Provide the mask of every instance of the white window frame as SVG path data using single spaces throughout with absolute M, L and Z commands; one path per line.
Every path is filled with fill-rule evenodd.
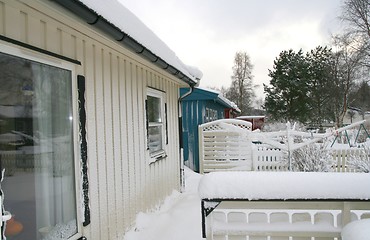
M 167 117 L 165 113 L 165 108 L 166 100 L 165 102 L 166 93 L 162 91 L 152 88 L 148 87 L 147 89 L 146 100 L 148 100 L 148 96 L 154 97 L 159 99 L 160 101 L 160 109 L 161 113 L 160 114 L 162 121 L 160 122 L 149 122 L 148 116 L 147 112 L 145 114 L 147 126 L 146 132 L 147 136 L 146 135 L 147 145 L 147 151 L 149 155 L 149 163 L 152 163 L 164 158 L 167 157 L 166 152 L 166 133 L 167 135 L 166 129 L 166 125 Z M 150 151 L 149 142 L 149 127 L 153 127 L 155 126 L 161 126 L 161 134 L 162 148 L 159 150 L 151 153 Z M 148 106 L 147 105 L 145 111 L 146 111 L 148 111 Z
M 82 207 L 80 199 L 82 195 L 80 188 L 81 188 L 80 166 L 80 162 L 81 156 L 80 156 L 79 133 L 79 123 L 78 102 L 77 77 L 75 67 L 75 65 L 69 62 L 63 60 L 30 50 L 21 47 L 17 47 L 9 46 L 8 44 L 0 43 L 0 52 L 21 58 L 37 62 L 43 64 L 48 65 L 67 70 L 71 72 L 72 86 L 72 114 L 73 134 L 73 148 L 74 146 L 73 154 L 74 160 L 75 190 L 75 194 L 77 229 L 77 233 L 69 238 L 67 240 L 76 240 L 82 238 L 82 223 L 83 219 L 82 214 Z

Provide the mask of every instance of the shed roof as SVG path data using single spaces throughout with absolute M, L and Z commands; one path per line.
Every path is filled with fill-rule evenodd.
M 233 102 L 224 97 L 220 92 L 216 90 L 199 87 L 195 88 L 194 88 L 193 92 L 188 96 L 184 98 L 185 102 L 187 100 L 213 100 L 224 106 L 228 108 L 231 108 L 239 112 L 240 112 L 240 110 L 237 105 Z M 182 89 L 181 90 L 181 95 L 185 95 L 184 94 L 189 91 L 189 88 L 184 88 Z
M 193 86 L 201 79 L 202 73 L 196 68 L 185 65 L 167 45 L 158 37 L 138 18 L 118 1 L 114 0 L 53 0 L 81 18 L 88 23 L 98 28 L 108 34 L 116 40 L 120 42 L 133 51 L 138 54 L 174 75 L 178 78 Z

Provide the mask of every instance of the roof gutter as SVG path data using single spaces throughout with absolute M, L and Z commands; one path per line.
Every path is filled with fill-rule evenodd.
M 138 42 L 133 38 L 108 21 L 102 16 L 98 14 L 93 10 L 88 7 L 81 2 L 77 0 L 52 0 L 55 2 L 81 18 L 87 23 L 94 26 L 100 30 L 104 32 L 116 40 L 120 42 L 126 47 L 132 51 L 138 54 L 147 60 L 151 62 L 160 68 L 173 75 L 179 79 L 185 82 L 192 88 L 198 83 L 190 78 L 185 74 L 174 67 L 158 56 L 153 53 L 147 48 Z

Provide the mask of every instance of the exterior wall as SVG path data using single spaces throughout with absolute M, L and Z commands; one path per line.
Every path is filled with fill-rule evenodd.
M 76 65 L 74 78 L 77 82 L 77 75 L 84 75 L 86 79 L 86 98 L 89 186 L 91 217 L 91 224 L 82 228 L 82 234 L 89 239 L 121 239 L 127 229 L 132 227 L 137 213 L 143 211 L 147 211 L 158 204 L 175 189 L 179 189 L 180 183 L 178 133 L 178 107 L 177 103 L 179 87 L 184 85 L 165 72 L 139 57 L 107 37 L 94 31 L 86 24 L 79 22 L 75 16 L 49 1 L 26 0 L 22 1 L 10 0 L 0 0 L 0 34 L 9 38 L 80 61 L 81 65 Z M 151 164 L 148 160 L 149 155 L 146 148 L 146 131 L 144 106 L 147 87 L 155 88 L 165 92 L 168 109 L 168 131 L 169 143 L 165 149 L 168 157 Z M 38 57 L 56 61 L 62 60 L 28 50 L 23 50 L 28 54 Z M 21 48 L 6 42 L 0 41 L 0 43 L 17 48 Z

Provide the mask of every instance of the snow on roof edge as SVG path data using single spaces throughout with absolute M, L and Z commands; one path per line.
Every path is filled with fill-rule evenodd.
M 217 94 L 218 94 L 218 98 L 227 105 L 234 109 L 235 111 L 240 112 L 241 112 L 241 111 L 238 106 L 237 104 L 232 101 L 231 101 L 222 95 L 220 91 L 213 89 L 211 89 L 203 87 L 196 87 L 199 89 Z
M 198 68 L 196 72 L 194 67 L 190 67 L 184 64 L 170 48 L 151 30 L 136 16 L 121 3 L 116 0 L 107 0 L 103 1 L 95 0 L 77 0 L 82 4 L 103 18 L 126 34 L 131 37 L 158 57 L 162 58 L 166 63 L 172 66 L 196 83 L 200 80 L 203 74 Z
M 219 99 L 231 108 L 232 108 L 238 112 L 242 112 L 241 111 L 237 105 L 238 104 L 236 104 L 225 97 L 224 97 L 220 91 L 214 89 L 210 89 L 205 87 L 196 87 L 196 88 L 201 90 L 206 91 L 217 94 Z

